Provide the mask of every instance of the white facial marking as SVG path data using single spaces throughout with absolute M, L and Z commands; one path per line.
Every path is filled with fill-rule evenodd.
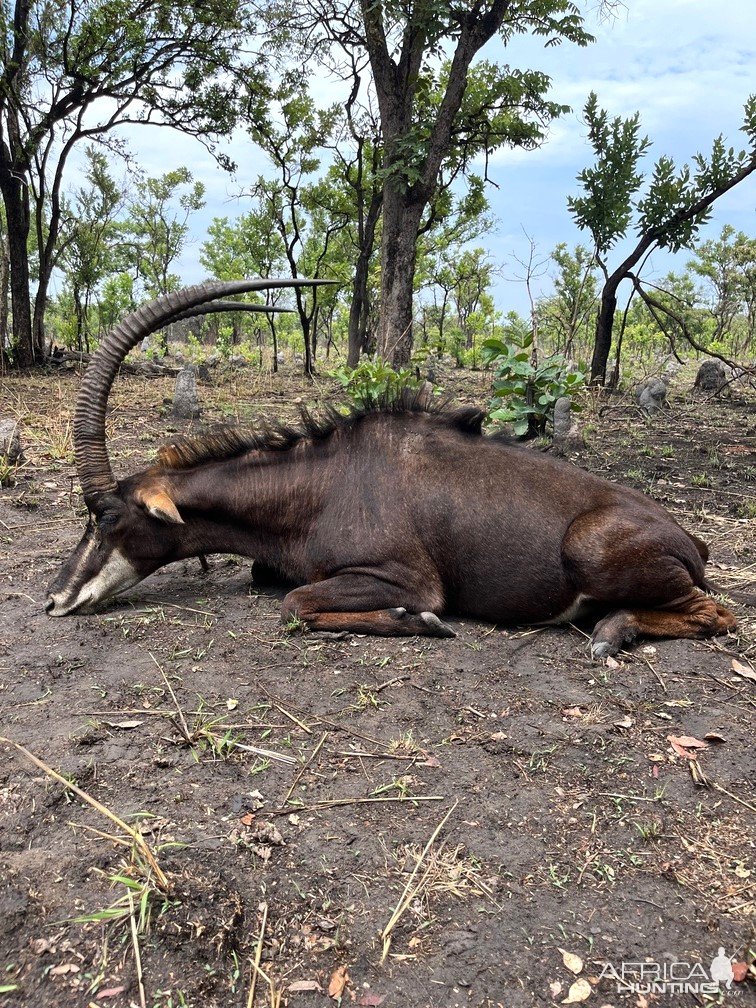
M 50 614 L 62 616 L 83 606 L 89 607 L 126 589 L 142 579 L 129 561 L 118 549 L 114 549 L 98 574 L 82 586 L 77 596 L 68 604 L 63 604 L 58 608 L 56 596 L 51 596 L 57 604 Z M 88 544 L 77 569 L 79 569 L 96 544 Z

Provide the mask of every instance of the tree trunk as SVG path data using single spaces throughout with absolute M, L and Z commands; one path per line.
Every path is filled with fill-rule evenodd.
M 76 337 L 77 349 L 80 353 L 84 350 L 85 338 L 84 313 L 80 297 L 80 293 L 78 287 L 74 286 L 72 294 L 74 305 L 74 310 L 76 321 Z M 85 352 L 89 352 L 88 340 Z
M 35 363 L 36 356 L 32 333 L 32 322 L 28 249 L 29 228 L 30 224 L 28 198 L 24 184 L 3 165 L 0 171 L 0 185 L 6 212 L 8 251 L 10 263 L 10 289 L 12 309 L 12 345 L 14 361 L 17 365 L 28 367 Z
M 414 280 L 418 236 L 424 203 L 418 201 L 410 202 L 403 193 L 392 189 L 384 193 L 384 204 L 381 258 L 381 310 L 379 324 L 378 341 L 381 356 L 395 366 L 406 365 L 410 360 L 413 342 L 412 332 Z
M 607 365 L 612 343 L 614 319 L 617 303 L 617 291 L 618 283 L 610 278 L 605 285 L 602 294 L 600 308 L 597 318 L 595 338 L 590 377 L 591 384 L 600 385 L 605 384 Z
M 8 330 L 9 312 L 8 284 L 10 267 L 6 234 L 2 236 L 0 243 L 0 360 L 6 363 L 9 346 L 9 334 Z
M 364 348 L 363 324 L 367 313 L 367 288 L 369 261 L 370 254 L 363 248 L 360 252 L 356 265 L 353 283 L 348 326 L 348 344 L 347 367 L 356 369 L 361 354 Z
M 311 329 L 310 318 L 302 320 L 302 325 L 304 345 L 304 374 L 307 376 L 312 376 L 314 372 L 312 348 L 311 335 Z
M 366 336 L 369 312 L 369 298 L 368 291 L 369 269 L 375 242 L 375 233 L 382 205 L 382 198 L 379 194 L 374 195 L 369 206 L 361 241 L 361 245 L 354 276 L 348 328 L 348 346 L 347 367 L 354 368 L 358 365 L 360 354 L 366 350 Z
M 272 315 L 268 314 L 267 319 L 268 325 L 271 333 L 272 347 L 272 371 L 277 374 L 278 370 L 278 350 L 276 326 Z

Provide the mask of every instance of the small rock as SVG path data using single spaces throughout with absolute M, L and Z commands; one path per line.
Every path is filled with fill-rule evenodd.
M 553 419 L 553 446 L 555 451 L 560 454 L 578 447 L 583 443 L 579 428 L 573 421 L 571 410 L 571 401 L 569 397 L 564 396 L 557 399 L 554 406 Z
M 727 377 L 723 366 L 719 361 L 709 360 L 702 363 L 698 371 L 694 384 L 694 388 L 703 392 L 719 392 L 727 385 Z
M 184 419 L 195 419 L 200 415 L 201 410 L 196 384 L 195 368 L 188 366 L 182 368 L 177 375 L 173 401 L 172 415 L 177 418 Z
M 4 418 L 0 420 L 0 457 L 6 460 L 10 464 L 14 464 L 22 458 L 22 450 L 18 422 L 11 418 Z
M 640 408 L 649 415 L 660 411 L 666 407 L 667 386 L 665 382 L 662 378 L 651 376 L 636 388 L 636 400 Z

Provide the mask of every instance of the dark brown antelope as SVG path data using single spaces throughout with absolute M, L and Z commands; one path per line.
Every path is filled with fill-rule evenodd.
M 661 637 L 691 637 L 721 634 L 735 627 L 735 617 L 708 595 L 704 569 L 709 550 L 653 500 L 548 456 L 480 432 L 484 414 L 475 409 L 446 410 L 413 395 L 344 417 L 333 411 L 319 422 L 306 415 L 298 429 L 271 425 L 250 436 L 231 430 L 166 446 L 153 467 L 119 481 L 112 473 L 104 440 L 107 395 L 122 359 L 138 341 L 175 318 L 214 309 L 218 299 L 247 290 L 294 285 L 299 280 L 204 284 L 161 299 L 132 313 L 103 340 L 83 380 L 74 418 L 75 460 L 90 518 L 83 537 L 49 589 L 48 611 L 54 616 L 88 612 L 172 561 L 218 552 L 251 557 L 299 585 L 285 597 L 281 614 L 312 629 L 390 635 L 454 635 L 440 617 L 451 612 L 504 624 L 565 622 L 593 609 L 598 619 L 591 642 L 594 655 L 609 656 L 640 634 Z

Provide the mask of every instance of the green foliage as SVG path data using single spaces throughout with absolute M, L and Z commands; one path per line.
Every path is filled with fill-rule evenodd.
M 182 250 L 189 230 L 188 221 L 190 215 L 204 207 L 204 184 L 194 181 L 191 172 L 184 166 L 157 177 L 140 180 L 136 187 L 136 196 L 129 206 L 129 215 L 122 228 L 130 243 L 137 278 L 143 283 L 145 294 L 153 299 L 180 287 L 180 278 L 169 270 Z
M 558 270 L 554 276 L 554 293 L 538 301 L 536 307 L 538 321 L 539 341 L 548 346 L 551 352 L 564 353 L 568 358 L 589 356 L 595 329 L 595 319 L 597 307 L 597 264 L 594 255 L 579 244 L 571 252 L 563 242 L 556 247 L 550 255 Z
M 568 199 L 568 205 L 579 228 L 591 231 L 597 258 L 605 277 L 591 368 L 591 380 L 604 382 L 613 337 L 614 317 L 618 287 L 627 279 L 631 279 L 637 291 L 640 282 L 636 268 L 641 268 L 656 247 L 675 252 L 690 246 L 709 217 L 713 203 L 756 170 L 756 96 L 751 96 L 745 104 L 743 131 L 749 138 L 751 149 L 738 152 L 726 147 L 721 136 L 714 140 L 710 156 L 695 154 L 692 159 L 694 168 L 684 164 L 679 170 L 671 158 L 663 156 L 658 159 L 648 180 L 637 170 L 638 163 L 649 147 L 649 139 L 639 135 L 640 113 L 626 119 L 616 118 L 610 121 L 607 112 L 599 108 L 596 95 L 591 93 L 584 110 L 596 162 L 577 176 L 584 195 Z M 603 258 L 627 233 L 633 222 L 637 232 L 636 244 L 612 272 Z
M 639 135 L 640 112 L 625 120 L 619 117 L 610 120 L 607 112 L 599 108 L 597 95 L 592 92 L 584 108 L 584 114 L 588 127 L 588 137 L 596 155 L 596 164 L 579 172 L 577 179 L 584 191 L 584 196 L 568 198 L 568 206 L 579 228 L 590 230 L 598 253 L 602 255 L 612 248 L 617 241 L 625 235 L 633 217 L 633 199 L 643 180 L 643 175 L 638 170 L 638 163 L 650 146 L 649 137 Z
M 544 434 L 548 420 L 552 418 L 554 405 L 559 397 L 565 396 L 574 397 L 584 386 L 586 374 L 571 367 L 561 355 L 552 355 L 539 362 L 533 358 L 533 335 L 518 320 L 509 326 L 505 339 L 494 337 L 485 340 L 482 345 L 483 360 L 494 368 L 493 398 L 489 415 L 492 421 L 512 424 L 514 433 L 519 436 Z
M 709 157 L 697 153 L 693 157 L 694 170 L 687 164 L 678 169 L 670 157 L 663 155 L 656 161 L 643 196 L 638 196 L 645 180 L 637 165 L 650 146 L 649 137 L 639 135 L 640 112 L 624 120 L 620 117 L 610 120 L 606 111 L 599 108 L 596 94 L 592 92 L 584 108 L 589 140 L 597 157 L 594 165 L 581 171 L 577 177 L 585 195 L 568 198 L 568 206 L 579 228 L 590 230 L 600 257 L 625 236 L 633 220 L 641 241 L 630 258 L 646 253 L 654 244 L 673 252 L 689 246 L 710 216 L 712 203 L 756 168 L 756 95 L 746 102 L 743 130 L 751 140 L 751 151 L 739 150 L 726 146 L 721 136 L 714 139 Z
M 735 357 L 752 354 L 756 339 L 756 240 L 726 224 L 718 238 L 698 243 L 694 249 L 694 258 L 687 265 L 705 284 L 697 299 L 701 302 L 711 320 L 709 340 L 724 344 L 724 349 L 718 352 Z M 707 348 L 714 349 L 710 341 Z
M 394 369 L 379 358 L 365 359 L 354 370 L 343 365 L 333 371 L 333 376 L 337 379 L 353 404 L 359 408 L 377 400 L 394 400 L 404 389 L 417 388 L 423 383 L 410 368 Z

